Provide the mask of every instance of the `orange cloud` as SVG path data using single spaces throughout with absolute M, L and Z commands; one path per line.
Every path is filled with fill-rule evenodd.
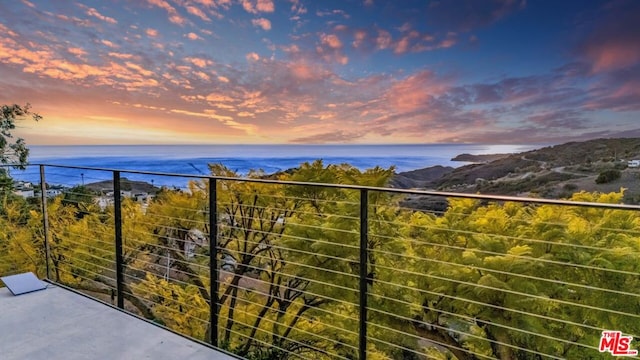
M 210 93 L 210 94 L 206 96 L 206 100 L 210 102 L 230 102 L 234 101 L 234 99 L 226 95 L 221 94 L 217 93 Z
M 200 68 L 204 68 L 208 66 L 213 64 L 213 61 L 209 60 L 209 59 L 194 57 L 188 57 L 184 60 Z

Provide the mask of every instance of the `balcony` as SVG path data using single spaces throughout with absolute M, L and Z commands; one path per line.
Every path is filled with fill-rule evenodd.
M 262 177 L 236 178 L 231 170 L 212 166 L 213 177 L 42 165 L 11 173 L 15 181 L 35 184 L 33 196 L 9 196 L 2 209 L 0 220 L 0 275 L 31 271 L 59 287 L 29 297 L 61 293 L 58 303 L 74 303 L 79 296 L 61 288 L 69 288 L 100 301 L 71 307 L 80 313 L 94 306 L 119 313 L 127 312 L 153 323 L 130 319 L 173 336 L 173 332 L 247 359 L 546 359 L 609 358 L 614 354 L 630 355 L 638 346 L 634 339 L 625 350 L 625 341 L 640 337 L 640 207 L 620 204 L 621 194 L 576 194 L 570 201 L 378 188 L 388 174 L 382 168 L 363 173 L 351 168 L 311 164 L 275 180 Z M 444 208 L 417 206 L 406 198 L 424 198 L 448 205 Z M 132 350 L 151 354 L 159 345 L 146 339 Z M 176 184 L 160 189 L 152 185 L 143 192 L 134 180 L 155 184 Z M 347 181 L 358 185 L 303 182 L 308 181 Z M 59 194 L 43 185 L 61 184 Z M 96 312 L 86 316 L 94 323 L 102 316 Z M 623 338 L 608 338 L 618 330 Z M 8 297 L 0 297 L 3 310 Z M 45 338 L 58 339 L 47 332 Z
M 234 359 L 209 347 L 202 345 L 110 307 L 52 284 L 45 290 L 14 297 L 6 288 L 0 289 L 0 307 L 2 311 L 0 318 L 0 347 L 3 359 L 99 359 L 215 359 L 219 360 Z

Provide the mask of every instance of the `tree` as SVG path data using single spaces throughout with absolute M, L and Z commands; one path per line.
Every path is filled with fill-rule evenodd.
M 599 175 L 595 180 L 596 184 L 604 184 L 609 183 L 620 178 L 621 174 L 619 170 L 613 169 L 602 171 Z
M 36 121 L 43 119 L 39 114 L 30 112 L 30 103 L 23 106 L 17 104 L 9 105 L 2 105 L 1 110 L 2 112 L 0 120 L 0 163 L 13 165 L 15 168 L 24 169 L 28 159 L 29 151 L 24 140 L 20 138 L 13 140 L 12 130 L 16 129 L 16 122 L 30 116 Z

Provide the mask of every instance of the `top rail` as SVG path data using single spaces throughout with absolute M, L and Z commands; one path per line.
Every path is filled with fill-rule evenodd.
M 263 179 L 240 177 L 231 177 L 208 175 L 186 174 L 137 170 L 131 170 L 112 168 L 88 167 L 83 166 L 63 165 L 40 163 L 30 163 L 25 166 L 40 166 L 84 170 L 116 172 L 143 175 L 152 175 L 198 179 L 207 180 L 222 180 L 257 183 L 303 186 L 344 189 L 376 191 L 400 194 L 473 199 L 480 200 L 543 204 L 572 206 L 609 209 L 640 210 L 640 205 L 587 202 L 583 201 L 576 201 L 513 196 L 470 193 L 462 193 L 430 190 L 408 189 L 402 189 L 386 187 L 379 187 L 345 184 L 290 181 Z M 0 167 L 9 167 L 13 165 L 2 164 Z

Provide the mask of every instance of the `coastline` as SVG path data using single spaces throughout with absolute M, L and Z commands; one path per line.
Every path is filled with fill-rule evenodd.
M 465 153 L 471 153 L 479 155 L 493 154 L 498 150 L 511 149 L 520 150 L 533 148 L 533 145 L 443 144 L 401 144 L 397 145 L 170 145 L 109 145 L 31 146 L 31 164 L 46 164 L 68 166 L 90 167 L 121 170 L 123 175 L 134 181 L 143 181 L 160 186 L 176 186 L 184 189 L 188 181 L 164 176 L 132 174 L 126 171 L 142 171 L 181 174 L 185 176 L 199 176 L 208 174 L 208 163 L 220 163 L 242 175 L 246 174 L 251 170 L 261 170 L 268 175 L 298 167 L 303 163 L 321 159 L 326 164 L 349 164 L 361 170 L 377 167 L 389 168 L 393 166 L 397 174 L 438 166 L 457 168 L 470 163 L 457 161 L 453 158 Z M 97 182 L 108 180 L 110 175 L 105 172 L 57 167 L 47 168 L 46 181 L 49 183 L 72 187 L 77 184 Z M 17 178 L 39 183 L 39 170 L 34 165 Z

